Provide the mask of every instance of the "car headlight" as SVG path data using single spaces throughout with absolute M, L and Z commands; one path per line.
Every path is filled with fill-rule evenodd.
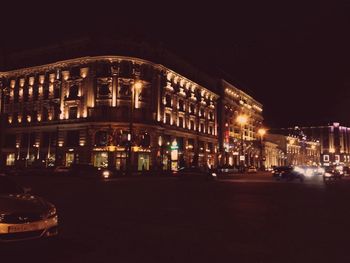
M 106 170 L 107 171 L 103 171 L 102 176 L 105 178 L 109 178 L 110 176 L 110 172 Z
M 320 168 L 317 169 L 317 172 L 321 174 L 324 174 L 325 173 L 325 169 L 320 167 Z
M 216 173 L 212 173 L 213 178 L 214 177 L 217 177 L 217 174 Z
M 327 177 L 331 177 L 333 175 L 331 173 L 325 172 L 324 176 Z
M 49 218 L 51 218 L 57 215 L 57 211 L 55 206 L 51 206 L 48 212 L 46 217 Z
M 308 169 L 305 170 L 305 176 L 311 177 L 312 175 L 313 177 L 313 169 L 308 168 Z

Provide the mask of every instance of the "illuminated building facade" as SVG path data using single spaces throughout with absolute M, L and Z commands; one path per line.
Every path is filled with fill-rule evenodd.
M 240 160 L 244 159 L 245 166 L 252 166 L 259 167 L 260 165 L 259 159 L 261 155 L 260 139 L 258 133 L 259 128 L 262 128 L 263 118 L 262 114 L 263 108 L 262 104 L 258 102 L 250 96 L 225 80 L 221 80 L 220 85 L 219 119 L 220 163 L 224 165 L 236 166 L 240 165 Z M 239 122 L 239 116 L 244 116 L 245 123 L 241 125 Z
M 298 136 L 290 134 L 291 135 L 275 134 L 269 133 L 266 137 L 266 141 L 276 144 L 281 152 L 278 159 L 284 159 L 284 165 L 320 165 L 320 142 L 316 140 L 309 139 L 305 136 Z
M 350 128 L 343 126 L 336 122 L 329 125 L 321 126 L 303 127 L 299 127 L 284 129 L 283 130 L 290 133 L 297 130 L 301 131 L 307 136 L 316 140 L 320 141 L 320 162 L 324 165 L 339 164 L 339 163 L 343 164 L 350 165 Z
M 73 163 L 90 163 L 98 167 L 111 167 L 125 171 L 129 159 L 133 170 L 166 169 L 175 169 L 179 166 L 189 165 L 194 163 L 200 166 L 215 166 L 217 162 L 218 129 L 217 114 L 217 102 L 220 96 L 209 89 L 181 75 L 162 65 L 138 58 L 117 56 L 92 56 L 68 60 L 32 67 L 8 71 L 0 73 L 0 80 L 2 100 L 1 110 L 3 122 L 1 156 L 3 165 L 43 165 L 47 166 L 58 165 L 69 166 Z

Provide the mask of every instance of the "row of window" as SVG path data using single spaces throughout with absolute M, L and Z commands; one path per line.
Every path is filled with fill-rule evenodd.
M 14 103 L 18 103 L 20 102 L 22 97 L 23 97 L 23 102 L 27 102 L 31 99 L 34 101 L 40 100 L 39 99 L 41 93 L 44 100 L 48 100 L 50 98 L 50 94 L 51 94 L 50 90 L 48 87 L 44 88 L 42 92 L 39 91 L 43 89 L 36 86 L 30 89 L 22 89 L 16 88 L 8 94 L 7 93 L 4 97 L 4 102 L 7 104 L 11 102 L 11 97 L 13 97 L 13 101 Z M 60 92 L 59 88 L 55 88 L 54 90 L 53 88 L 52 95 L 55 100 L 56 99 L 60 98 Z
M 212 125 L 210 125 L 208 126 L 208 130 L 204 129 L 206 128 L 204 123 L 200 122 L 199 127 L 196 127 L 195 120 L 191 119 L 190 119 L 188 123 L 187 128 L 190 130 L 194 130 L 194 132 L 197 128 L 199 132 L 206 133 L 213 135 L 214 135 L 214 130 Z M 186 128 L 186 125 L 185 118 L 180 116 L 177 119 L 177 123 L 172 122 L 171 116 L 170 112 L 165 114 L 164 123 L 170 125 L 175 125 L 181 128 Z
M 173 108 L 173 106 L 172 99 L 170 94 L 167 94 L 163 99 L 163 104 L 166 106 L 164 107 Z M 179 98 L 177 109 L 184 112 L 186 111 L 186 109 L 184 100 L 180 99 Z M 190 103 L 188 107 L 188 112 L 192 114 L 196 114 L 196 107 L 194 103 Z M 205 110 L 204 108 L 200 108 L 198 114 L 199 116 L 204 117 L 205 117 Z M 214 120 L 214 113 L 211 111 L 209 111 L 207 116 L 209 120 Z

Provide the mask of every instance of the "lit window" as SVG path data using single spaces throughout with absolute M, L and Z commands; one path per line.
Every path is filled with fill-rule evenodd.
M 6 162 L 6 166 L 14 166 L 15 164 L 15 153 L 9 153 L 11 154 L 7 154 Z

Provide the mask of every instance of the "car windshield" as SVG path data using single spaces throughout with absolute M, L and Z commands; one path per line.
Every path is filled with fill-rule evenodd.
M 23 193 L 23 192 L 22 188 L 17 185 L 17 184 L 10 180 L 5 177 L 0 177 L 0 194 L 16 194 Z

